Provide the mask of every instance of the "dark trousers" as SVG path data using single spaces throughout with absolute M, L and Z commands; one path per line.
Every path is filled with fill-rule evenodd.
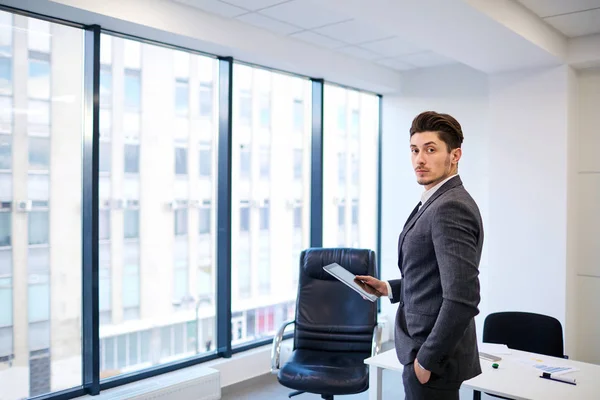
M 425 384 L 421 384 L 417 378 L 414 369 L 414 363 L 409 364 L 404 366 L 403 375 L 403 381 L 406 400 L 459 400 L 459 393 L 460 383 L 452 382 L 446 382 L 439 376 L 432 374 L 430 380 Z

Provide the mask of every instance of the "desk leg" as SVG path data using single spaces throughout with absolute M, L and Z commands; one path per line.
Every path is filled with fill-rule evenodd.
M 382 375 L 383 369 L 372 365 L 369 365 L 369 400 L 382 400 Z
M 473 395 L 473 400 L 481 400 L 481 392 L 477 390 L 474 390 Z

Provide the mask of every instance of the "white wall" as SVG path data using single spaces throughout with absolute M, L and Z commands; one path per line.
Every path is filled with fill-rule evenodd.
M 574 204 L 576 233 L 575 248 L 574 252 L 577 256 L 577 265 L 573 296 L 575 305 L 573 307 L 577 315 L 575 339 L 577 346 L 577 356 L 580 360 L 600 364 L 600 321 L 597 317 L 600 303 L 600 159 L 597 152 L 600 147 L 600 127 L 598 116 L 600 109 L 600 69 L 579 72 L 578 80 L 578 109 L 579 145 L 577 159 L 577 174 L 578 198 Z
M 410 160 L 409 143 L 409 128 L 414 117 L 422 111 L 431 110 L 452 114 L 461 124 L 465 138 L 463 146 L 463 156 L 459 169 L 463 183 L 480 207 L 484 222 L 484 230 L 487 226 L 488 192 L 488 172 L 487 153 L 489 137 L 487 124 L 488 106 L 488 84 L 486 75 L 464 66 L 456 65 L 403 73 L 403 86 L 400 93 L 383 97 L 382 208 L 382 234 L 381 275 L 384 280 L 400 278 L 397 262 L 397 241 L 406 219 L 420 199 L 423 188 L 417 184 Z M 392 330 L 397 305 L 390 305 L 388 300 L 382 299 L 382 312 L 387 315 Z M 484 245 L 480 276 L 482 288 L 482 293 L 486 293 L 487 279 L 487 259 Z M 480 307 L 481 315 L 485 315 L 486 299 L 484 295 Z M 482 325 L 478 318 L 477 325 L 480 332 Z
M 490 78 L 490 115 L 491 137 L 489 153 L 490 175 L 490 217 L 488 235 L 490 269 L 489 304 L 491 312 L 508 310 L 535 312 L 556 317 L 564 326 L 566 301 L 567 176 L 569 120 L 569 67 L 559 67 L 497 75 Z

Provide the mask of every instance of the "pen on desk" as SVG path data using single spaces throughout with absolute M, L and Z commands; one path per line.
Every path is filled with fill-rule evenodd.
M 574 385 L 576 385 L 576 379 L 562 376 L 554 375 L 551 374 L 546 372 L 542 372 L 544 373 L 539 377 L 542 378 L 558 381 Z

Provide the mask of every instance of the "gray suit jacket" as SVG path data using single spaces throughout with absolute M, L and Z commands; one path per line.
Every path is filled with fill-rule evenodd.
M 406 224 L 399 238 L 398 253 L 398 263 L 403 279 L 390 281 L 394 303 L 399 302 L 395 331 L 395 345 L 399 361 L 406 366 L 417 358 L 422 366 L 432 372 L 432 377 L 441 378 L 446 382 L 461 382 L 482 373 L 479 362 L 474 317 L 479 313 L 480 291 L 478 266 L 480 261 L 484 237 L 482 220 L 476 203 L 464 188 L 459 176 L 446 181 Z

